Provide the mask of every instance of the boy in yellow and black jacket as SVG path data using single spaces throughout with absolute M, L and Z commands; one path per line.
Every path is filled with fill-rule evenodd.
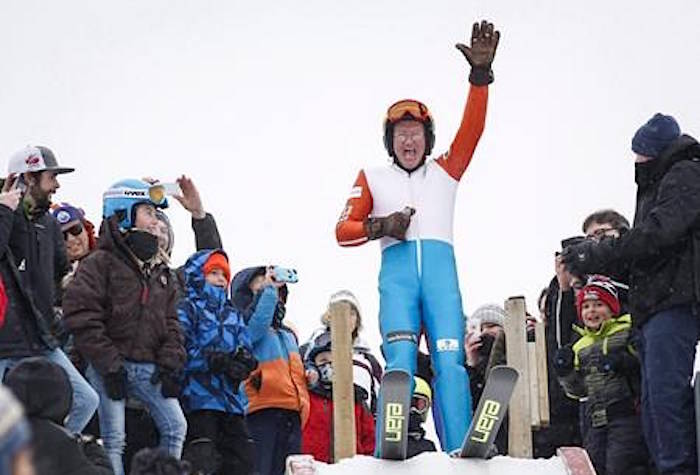
M 576 329 L 582 336 L 573 346 L 561 347 L 555 358 L 555 369 L 560 383 L 568 396 L 578 400 L 584 405 L 583 438 L 585 447 L 599 475 L 639 475 L 648 473 L 649 458 L 643 437 L 640 415 L 637 411 L 640 375 L 639 362 L 632 344 L 633 332 L 630 315 L 619 316 L 620 306 L 615 286 L 607 277 L 593 275 L 577 297 L 578 316 L 585 327 Z

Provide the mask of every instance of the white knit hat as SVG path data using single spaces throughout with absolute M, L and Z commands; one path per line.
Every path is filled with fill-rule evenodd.
M 347 302 L 351 304 L 355 309 L 357 313 L 358 317 L 358 327 L 362 327 L 362 317 L 360 305 L 358 300 L 353 293 L 348 290 L 343 289 L 332 294 L 329 300 L 328 306 L 329 310 L 332 304 L 340 302 Z M 321 317 L 321 322 L 325 325 L 329 325 L 329 316 L 327 310 Z
M 501 306 L 494 304 L 485 304 L 476 309 L 470 317 L 470 319 L 478 319 L 482 323 L 491 323 L 503 327 L 506 315 L 505 310 Z

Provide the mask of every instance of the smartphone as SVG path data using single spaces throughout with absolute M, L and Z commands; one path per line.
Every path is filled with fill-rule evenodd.
M 158 183 L 158 185 L 162 186 L 166 194 L 166 195 L 173 196 L 177 195 L 180 196 L 182 195 L 182 191 L 179 185 L 175 182 L 167 182 L 165 183 Z
M 23 174 L 19 174 L 16 178 L 14 185 L 13 183 L 13 188 L 16 189 L 20 190 L 22 194 L 25 194 L 27 187 Z
M 274 279 L 278 282 L 293 283 L 298 283 L 298 278 L 297 271 L 294 269 L 290 269 L 278 266 L 273 266 L 273 275 Z

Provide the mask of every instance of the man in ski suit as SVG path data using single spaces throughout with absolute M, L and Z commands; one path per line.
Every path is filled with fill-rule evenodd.
M 435 419 L 443 451 L 453 451 L 460 447 L 471 418 L 471 404 L 468 379 L 464 366 L 464 323 L 452 241 L 452 223 L 457 186 L 471 159 L 484 127 L 489 84 L 494 80 L 491 67 L 500 35 L 489 22 L 473 25 L 471 46 L 457 45 L 471 66 L 469 95 L 461 124 L 450 150 L 435 160 L 427 160 L 435 141 L 432 117 L 424 104 L 414 100 L 402 100 L 389 107 L 384 124 L 384 144 L 393 161 L 392 166 L 361 170 L 336 228 L 337 241 L 342 246 L 353 246 L 381 238 L 382 260 L 379 278 L 380 302 L 380 328 L 387 371 L 406 371 L 412 379 L 416 366 L 419 337 L 423 329 L 427 334 L 436 376 L 434 383 L 436 395 Z M 384 423 L 381 408 L 377 425 L 379 434 Z M 376 443 L 378 453 L 382 444 Z

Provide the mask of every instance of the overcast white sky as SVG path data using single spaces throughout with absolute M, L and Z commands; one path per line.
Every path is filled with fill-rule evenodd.
M 388 163 L 381 141 L 381 119 L 388 104 L 407 96 L 425 101 L 436 119 L 437 153 L 450 145 L 466 99 L 468 66 L 453 44 L 467 41 L 473 20 L 488 18 L 502 31 L 485 131 L 456 199 L 455 242 L 464 307 L 469 314 L 482 303 L 501 302 L 510 295 L 526 295 L 530 310 L 539 291 L 553 275 L 553 254 L 562 238 L 580 233 L 581 220 L 592 210 L 613 206 L 631 219 L 634 208 L 633 158 L 628 146 L 635 129 L 657 111 L 673 114 L 686 132 L 700 136 L 700 32 L 700 3 L 696 0 L 575 2 L 556 0 L 424 1 L 405 0 L 348 2 L 318 0 L 263 2 L 235 1 L 1 1 L 0 8 L 0 158 L 4 170 L 10 154 L 28 143 L 50 146 L 62 164 L 75 166 L 78 172 L 64 177 L 57 198 L 82 206 L 93 221 L 100 221 L 102 192 L 117 179 L 150 175 L 169 182 L 183 172 L 195 178 L 208 210 L 216 216 L 235 271 L 250 265 L 273 263 L 298 268 L 301 282 L 291 289 L 288 314 L 305 340 L 315 327 L 331 293 L 343 287 L 354 291 L 363 304 L 366 339 L 378 348 L 377 311 L 378 244 L 343 250 L 335 243 L 334 226 L 359 168 Z M 182 263 L 194 248 L 187 215 L 176 203 L 169 213 L 176 227 L 175 263 Z

